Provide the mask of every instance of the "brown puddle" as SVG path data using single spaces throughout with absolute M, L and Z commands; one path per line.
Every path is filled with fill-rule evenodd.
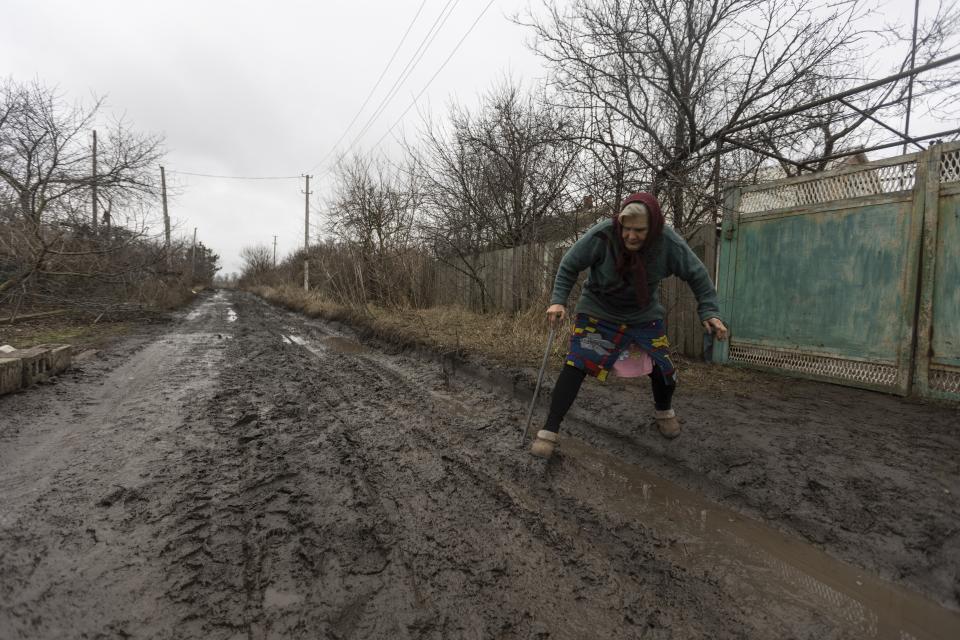
M 757 521 L 718 506 L 704 498 L 568 436 L 562 446 L 564 461 L 582 467 L 592 481 L 584 482 L 583 474 L 559 474 L 557 487 L 587 503 L 600 503 L 605 508 L 676 539 L 674 562 L 691 569 L 723 574 L 724 586 L 754 602 L 766 602 L 784 609 L 796 608 L 799 603 L 831 618 L 837 625 L 859 637 L 904 640 L 960 639 L 960 615 L 905 589 L 838 560 L 797 539 L 793 539 Z
M 327 350 L 343 354 L 355 354 L 367 352 L 370 350 L 358 342 L 354 340 L 338 336 L 330 336 L 322 338 L 318 341 L 306 339 L 300 336 L 293 334 L 281 334 L 280 335 L 282 341 L 307 347 L 312 352 L 319 356 L 321 350 Z
M 335 352 L 349 354 L 362 353 L 369 350 L 359 343 L 353 340 L 337 336 L 332 336 L 322 339 L 323 344 Z

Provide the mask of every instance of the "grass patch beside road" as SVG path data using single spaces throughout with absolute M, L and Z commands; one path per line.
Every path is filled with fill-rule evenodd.
M 367 332 L 378 338 L 403 345 L 420 346 L 436 351 L 487 356 L 504 365 L 540 369 L 548 333 L 548 326 L 545 318 L 546 302 L 541 307 L 515 314 L 500 312 L 481 314 L 462 307 L 446 306 L 427 309 L 387 309 L 370 305 L 354 308 L 330 302 L 313 292 L 307 293 L 297 287 L 255 287 L 252 291 L 270 302 L 307 315 L 344 323 Z M 678 393 L 694 390 L 715 395 L 757 385 L 760 381 L 782 392 L 787 389 L 788 379 L 738 368 L 718 366 L 676 355 L 681 382 Z M 565 321 L 557 333 L 548 362 L 550 371 L 558 372 L 562 366 L 573 324 Z M 648 385 L 647 379 L 612 379 L 610 383 L 620 385 Z
M 0 345 L 8 344 L 18 349 L 23 349 L 42 344 L 71 344 L 75 352 L 84 350 L 101 348 L 105 343 L 128 334 L 136 324 L 131 322 L 104 322 L 92 324 L 88 321 L 81 321 L 65 316 L 60 316 L 16 324 L 0 325 Z

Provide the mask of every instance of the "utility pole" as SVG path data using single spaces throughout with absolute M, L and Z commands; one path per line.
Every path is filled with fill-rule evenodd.
M 195 227 L 194 229 L 192 246 L 191 247 L 191 261 L 190 280 L 189 284 L 192 286 L 194 282 L 196 261 L 195 262 L 196 244 L 196 240 L 197 228 Z
M 709 265 L 710 273 L 713 282 L 716 284 L 719 272 L 719 243 L 720 239 L 719 230 L 723 215 L 721 210 L 723 193 L 720 185 L 721 174 L 722 140 L 717 140 L 716 146 L 713 171 L 714 195 L 713 220 L 713 225 L 710 238 L 714 248 L 714 259 L 713 264 Z
M 97 184 L 98 180 L 97 165 L 97 133 L 94 129 L 93 134 L 92 163 L 92 229 L 96 232 L 98 225 L 98 201 Z
M 305 221 L 304 244 L 305 249 L 304 270 L 304 288 L 305 292 L 309 292 L 309 205 L 311 192 L 310 189 L 310 180 L 312 176 L 305 174 L 306 182 L 306 187 L 304 192 L 305 196 Z
M 277 239 L 277 235 L 273 235 L 273 266 L 276 267 L 276 251 Z
M 172 257 L 170 253 L 170 223 L 167 205 L 167 197 L 165 175 L 165 170 L 162 165 L 160 168 L 161 176 L 161 184 L 162 206 L 164 220 L 165 234 L 165 252 L 167 267 L 168 271 L 172 271 Z
M 915 66 L 916 43 L 917 37 L 918 20 L 920 0 L 915 0 L 914 22 L 913 26 L 910 65 L 910 71 L 914 70 Z M 904 133 L 905 138 L 909 136 L 910 123 L 913 94 L 914 75 L 911 75 L 908 82 L 908 93 L 905 118 Z M 903 144 L 902 154 L 907 154 L 907 140 Z

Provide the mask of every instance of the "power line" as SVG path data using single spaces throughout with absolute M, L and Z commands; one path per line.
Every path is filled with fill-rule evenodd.
M 385 139 L 402 120 L 423 94 L 429 87 L 433 81 L 445 67 L 456 53 L 460 47 L 492 5 L 495 0 L 490 0 L 474 21 L 470 27 L 434 74 L 431 77 L 426 84 L 414 98 L 410 105 L 405 109 L 401 115 L 376 143 L 372 146 L 376 147 Z
M 419 8 L 407 28 L 387 63 L 373 87 L 368 94 L 360 107 L 341 135 L 333 145 L 328 153 L 316 164 L 311 169 L 311 171 L 325 162 L 347 135 L 367 105 L 382 81 L 405 41 L 417 19 L 421 13 L 427 1 L 423 0 Z
M 366 133 L 376 120 L 380 116 L 402 87 L 424 56 L 461 0 L 448 0 L 438 19 L 442 18 L 439 24 L 435 21 L 434 26 L 424 39 L 420 46 L 426 45 L 421 52 L 418 47 L 419 56 L 415 55 L 398 78 L 377 110 L 354 141 L 354 145 Z
M 416 68 L 456 7 L 460 0 L 448 0 L 415 51 L 375 110 L 344 152 L 345 155 L 356 145 L 386 108 L 400 89 L 406 80 Z M 323 172 L 328 174 L 332 167 Z
M 174 170 L 169 170 L 168 173 L 190 176 L 197 177 L 220 179 L 247 180 L 286 180 L 295 179 L 299 180 L 302 176 L 241 176 L 219 175 L 199 173 Z

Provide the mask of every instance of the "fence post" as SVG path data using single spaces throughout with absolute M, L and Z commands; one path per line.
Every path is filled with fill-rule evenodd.
M 721 246 L 718 279 L 718 295 L 721 313 L 730 331 L 730 336 L 724 341 L 714 340 L 713 345 L 713 356 L 712 361 L 718 363 L 726 363 L 729 359 L 729 346 L 732 335 L 736 333 L 735 314 L 735 274 L 737 259 L 737 244 L 738 210 L 741 192 L 741 187 L 730 186 L 724 190 L 724 211 L 720 242 Z
M 929 389 L 929 373 L 933 311 L 934 282 L 936 269 L 938 221 L 940 198 L 940 167 L 942 152 L 942 145 L 933 145 L 920 154 L 917 160 L 917 185 L 914 204 L 913 215 L 922 216 L 923 224 L 922 246 L 920 252 L 921 269 L 920 274 L 918 305 L 915 326 L 916 347 L 914 354 L 910 392 L 915 395 L 925 394 Z M 922 176 L 923 184 L 919 183 Z

